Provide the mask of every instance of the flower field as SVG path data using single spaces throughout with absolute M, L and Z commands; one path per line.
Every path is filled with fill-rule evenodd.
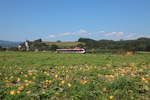
M 0 100 L 150 100 L 150 54 L 142 54 L 128 55 L 106 54 L 59 54 L 44 52 L 46 53 L 40 52 L 41 53 L 29 52 L 0 52 Z

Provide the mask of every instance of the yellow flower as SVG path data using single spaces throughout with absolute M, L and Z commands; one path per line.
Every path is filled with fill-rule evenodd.
M 34 76 L 31 78 L 36 79 L 36 77 Z
M 47 74 L 47 72 L 44 72 L 44 74 Z
M 64 85 L 65 81 L 63 79 L 59 84 L 59 86 Z
M 42 94 L 46 94 L 45 90 L 44 92 L 43 90 Z
M 105 92 L 107 91 L 107 88 L 102 88 L 102 91 Z
M 22 79 L 19 78 L 17 78 L 17 82 L 18 82 Z
M 47 81 L 50 83 L 53 81 L 51 80 Z
M 67 84 L 69 88 L 70 87 L 73 86 L 69 83 Z
M 24 80 L 25 83 L 30 83 L 32 82 L 28 80 Z
M 114 96 L 109 96 L 109 99 L 113 99 Z
M 45 81 L 47 84 L 49 80 L 45 80 Z
M 63 79 L 61 82 L 62 86 L 65 82 Z
M 53 76 L 56 78 L 58 78 L 58 74 L 57 74 Z
M 23 84 L 22 86 L 19 86 L 18 88 L 19 90 L 23 90 L 24 88 Z
M 29 86 L 29 83 L 24 84 L 27 86 Z
M 43 88 L 47 88 L 47 85 L 44 85 Z
M 20 94 L 22 92 L 18 91 L 17 90 L 17 94 Z
M 11 76 L 10 79 L 14 78 L 14 76 Z
M 29 76 L 26 74 L 23 76 L 27 78 Z
M 45 83 L 51 83 L 53 81 L 49 80 L 45 80 Z
M 148 83 L 148 80 L 144 80 L 145 83 Z
M 12 95 L 15 95 L 17 93 L 15 92 L 17 91 L 14 90 L 10 91 L 11 96 Z
M 30 90 L 25 93 L 29 94 L 31 93 L 31 92 Z

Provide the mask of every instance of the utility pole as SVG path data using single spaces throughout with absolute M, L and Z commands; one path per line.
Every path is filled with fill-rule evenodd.
M 26 51 L 29 51 L 29 45 L 27 39 L 25 42 Z

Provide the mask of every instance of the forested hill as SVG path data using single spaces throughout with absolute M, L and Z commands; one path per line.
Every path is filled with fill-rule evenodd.
M 79 47 L 84 48 L 90 50 L 118 50 L 116 51 L 120 50 L 135 51 L 150 51 L 150 38 L 139 38 L 135 40 L 122 40 L 118 41 L 110 40 L 97 40 L 86 38 L 81 38 L 77 40 L 79 41 L 77 42 L 45 42 L 41 40 L 43 39 L 39 39 L 34 41 L 27 41 L 29 42 L 30 50 L 33 51 L 37 49 L 40 51 L 45 50 L 51 50 L 55 51 L 58 48 L 72 48 Z M 0 40 L 0 47 L 13 47 L 17 48 L 15 50 L 18 50 L 17 47 L 21 42 L 13 42 Z M 22 48 L 24 48 L 24 42 L 22 44 Z M 12 49 L 14 50 L 14 48 Z M 24 50 L 26 49 L 22 49 Z
M 8 41 L 0 40 L 0 46 L 5 47 L 16 47 L 22 42 L 16 42 Z
M 85 43 L 85 47 L 88 49 L 110 49 L 125 50 L 140 51 L 150 51 L 150 38 L 146 38 L 142 37 L 144 38 L 139 38 L 135 40 L 122 40 L 118 41 L 110 40 L 95 40 L 87 38 L 81 38 L 77 41 L 80 42 Z

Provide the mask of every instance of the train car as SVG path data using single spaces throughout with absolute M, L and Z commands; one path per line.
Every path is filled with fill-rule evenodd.
M 66 49 L 56 49 L 56 52 L 59 53 L 85 53 L 86 52 L 84 48 L 68 48 Z

